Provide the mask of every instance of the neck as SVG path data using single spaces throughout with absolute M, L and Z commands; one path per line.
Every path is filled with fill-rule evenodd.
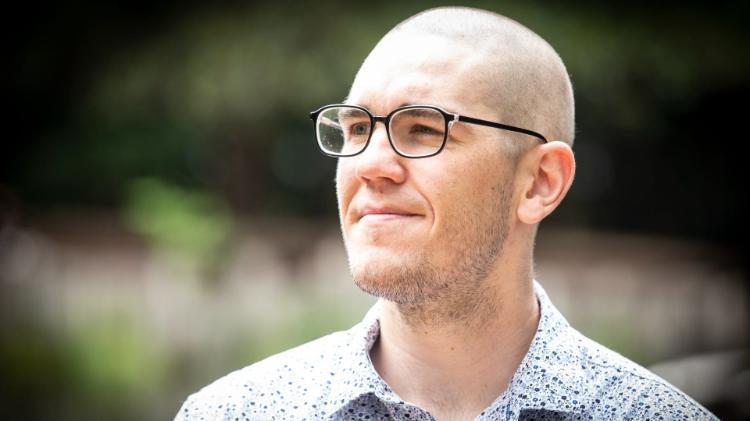
M 370 352 L 376 370 L 400 397 L 427 410 L 439 419 L 472 419 L 504 392 L 528 349 L 537 327 L 539 316 L 538 303 L 534 295 L 530 271 L 524 271 L 522 276 L 511 277 L 492 277 L 485 280 L 486 286 L 475 295 L 472 310 L 458 315 L 455 309 L 468 307 L 455 302 L 428 303 L 406 306 L 384 300 L 380 323 L 380 336 Z

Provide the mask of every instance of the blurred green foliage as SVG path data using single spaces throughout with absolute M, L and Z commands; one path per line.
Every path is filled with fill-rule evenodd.
M 64 331 L 53 331 L 43 323 L 36 322 L 19 325 L 6 322 L 0 334 L 0 389 L 2 393 L 0 415 L 5 419 L 106 419 L 115 420 L 146 419 L 154 416 L 152 398 L 169 382 L 171 365 L 162 351 L 156 348 L 153 335 L 139 330 L 132 321 L 133 313 L 110 314 L 98 313 L 88 322 L 70 327 Z
M 68 368 L 74 376 L 69 379 L 73 388 L 78 388 L 81 395 L 90 396 L 93 401 L 102 402 L 109 406 L 115 404 L 123 398 L 136 392 L 146 394 L 157 391 L 166 378 L 165 374 L 168 367 L 164 358 L 155 347 L 156 342 L 148 332 L 141 332 L 128 320 L 129 314 L 97 314 L 95 319 L 89 321 L 68 334 L 68 351 L 69 355 Z
M 188 265 L 203 276 L 210 275 L 220 267 L 222 246 L 226 246 L 232 229 L 232 221 L 229 211 L 220 199 L 204 192 L 188 190 L 157 179 L 141 178 L 131 182 L 124 218 L 130 227 L 149 241 L 156 250 L 177 264 Z

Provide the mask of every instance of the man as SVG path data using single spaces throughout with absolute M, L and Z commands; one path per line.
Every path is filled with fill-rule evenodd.
M 176 419 L 420 419 L 457 420 L 484 419 L 714 419 L 708 411 L 669 384 L 621 356 L 583 337 L 568 325 L 533 278 L 533 244 L 538 223 L 557 207 L 571 186 L 575 165 L 572 150 L 574 120 L 572 87 L 561 59 L 543 39 L 514 21 L 490 12 L 464 8 L 442 8 L 425 11 L 398 25 L 380 41 L 359 69 L 345 104 L 325 106 L 312 114 L 321 151 L 338 159 L 336 183 L 342 231 L 354 280 L 363 290 L 381 298 L 360 324 L 346 332 L 339 332 L 269 358 L 224 377 L 189 397 Z

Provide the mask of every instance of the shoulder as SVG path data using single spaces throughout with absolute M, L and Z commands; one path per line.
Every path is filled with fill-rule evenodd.
M 344 358 L 346 349 L 351 340 L 351 331 L 334 333 L 272 356 L 224 376 L 189 396 L 180 409 L 174 420 L 231 419 L 247 417 L 251 419 L 276 417 L 280 419 L 295 418 L 294 412 L 304 411 L 304 413 L 314 415 L 319 408 L 316 402 L 325 401 L 325 397 L 330 391 L 330 377 Z
M 570 327 L 561 337 L 559 347 L 553 351 L 560 356 L 560 361 L 567 361 L 564 377 L 569 381 L 569 385 L 580 385 L 572 389 L 572 396 L 581 395 L 591 399 L 578 399 L 581 402 L 588 400 L 587 408 L 581 408 L 592 414 L 595 419 L 610 417 L 621 419 L 716 419 L 713 415 L 694 400 L 662 378 L 618 353 L 603 346 L 579 333 Z
M 684 393 L 663 379 L 638 364 L 584 336 L 572 327 L 550 301 L 541 285 L 535 282 L 534 287 L 539 300 L 542 314 L 537 334 L 524 362 L 519 390 L 522 407 L 541 408 L 587 415 L 590 419 L 682 419 L 713 420 L 717 418 Z

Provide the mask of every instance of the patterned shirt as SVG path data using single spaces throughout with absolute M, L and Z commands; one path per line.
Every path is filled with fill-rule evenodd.
M 367 314 L 362 322 L 347 331 L 334 333 L 271 357 L 229 374 L 190 396 L 176 416 L 175 420 L 407 420 L 434 420 L 433 416 L 423 409 L 400 398 L 377 373 L 369 357 L 369 351 L 378 337 L 380 307 L 377 303 Z M 476 420 L 514 420 L 519 419 L 572 420 L 716 420 L 714 416 L 699 404 L 664 380 L 622 356 L 590 340 L 572 328 L 553 305 L 540 285 L 535 282 L 534 286 L 541 313 L 537 331 L 528 351 L 514 375 L 508 387 Z

